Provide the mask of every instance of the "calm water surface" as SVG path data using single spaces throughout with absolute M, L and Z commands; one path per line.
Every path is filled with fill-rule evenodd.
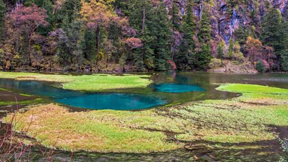
M 17 92 L 39 96 L 48 97 L 57 102 L 75 107 L 94 109 L 134 110 L 155 107 L 171 103 L 179 104 L 180 103 L 205 99 L 224 99 L 234 97 L 235 94 L 214 90 L 220 83 L 247 83 L 273 86 L 283 88 L 288 88 L 288 74 L 260 74 L 254 75 L 220 74 L 198 73 L 162 73 L 160 74 L 153 74 L 151 78 L 155 83 L 144 89 L 139 89 L 127 90 L 127 92 L 119 93 L 85 93 L 74 91 L 65 90 L 51 86 L 51 84 L 41 82 L 6 80 L 0 79 L 0 87 L 6 88 Z M 127 159 L 137 161 L 141 159 L 144 161 L 153 161 L 151 159 L 159 159 L 155 161 L 163 161 L 170 159 L 169 161 L 175 161 L 172 159 L 179 159 L 177 161 L 187 161 L 188 158 L 191 158 L 191 152 L 183 150 L 176 150 L 171 152 L 161 153 L 139 154 L 124 154 L 126 153 L 116 154 L 112 153 L 106 154 L 81 152 L 73 154 L 73 160 L 80 161 L 111 161 L 127 161 Z M 55 160 L 60 161 L 70 161 L 71 152 L 57 151 L 55 154 Z M 36 155 L 41 159 L 43 155 L 37 148 L 33 148 L 32 153 Z M 46 159 L 39 161 L 48 161 Z
M 207 99 L 224 99 L 234 97 L 237 95 L 232 93 L 217 91 L 215 88 L 221 83 L 245 83 L 266 85 L 284 88 L 288 88 L 288 74 L 266 74 L 248 75 L 204 73 L 185 73 L 162 73 L 152 74 L 151 78 L 155 83 L 145 88 L 124 91 L 120 93 L 87 93 L 83 92 L 66 90 L 52 86 L 52 85 L 44 82 L 30 81 L 19 81 L 4 79 L 0 79 L 0 87 L 10 89 L 17 92 L 50 98 L 56 102 L 74 107 L 92 109 L 102 109 L 125 110 L 137 110 L 155 107 L 167 104 L 177 104 L 192 101 Z

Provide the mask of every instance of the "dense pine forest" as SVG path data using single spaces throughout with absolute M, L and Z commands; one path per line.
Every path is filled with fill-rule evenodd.
M 281 0 L 196 0 L 0 0 L 0 70 L 32 70 L 53 71 L 118 72 L 131 72 L 179 70 L 186 71 L 207 71 L 249 73 L 259 72 L 288 71 L 288 2 Z

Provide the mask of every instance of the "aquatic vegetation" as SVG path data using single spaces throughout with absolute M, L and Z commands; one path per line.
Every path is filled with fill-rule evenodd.
M 44 99 L 40 98 L 35 98 L 37 99 L 22 101 L 16 101 L 18 102 L 14 101 L 0 101 L 0 106 L 17 105 L 15 104 L 23 105 L 27 105 L 36 104 L 45 103 L 46 101 Z
M 235 146 L 240 143 L 251 143 L 263 141 L 276 140 L 278 135 L 271 128 L 271 126 L 288 126 L 288 106 L 284 101 L 288 99 L 287 90 L 270 87 L 254 85 L 236 84 L 221 85 L 218 89 L 234 92 L 245 92 L 242 96 L 228 100 L 208 100 L 190 103 L 182 105 L 139 111 L 116 111 L 110 110 L 79 112 L 69 112 L 68 108 L 62 107 L 54 104 L 34 106 L 24 113 L 17 112 L 15 117 L 20 118 L 18 123 L 15 123 L 14 130 L 25 130 L 29 136 L 34 137 L 45 146 L 50 147 L 54 147 L 66 150 L 81 150 L 103 152 L 133 152 L 137 153 L 152 152 L 160 152 L 182 148 L 184 143 L 200 140 L 208 141 L 217 143 L 214 147 L 219 147 L 217 145 L 229 143 L 229 148 L 245 149 L 250 148 L 246 145 L 240 146 Z M 274 102 L 256 103 L 259 99 L 259 102 L 272 100 Z M 251 94 L 255 96 L 251 99 L 246 97 Z M 278 99 L 274 95 L 281 95 L 282 97 Z M 264 147 L 256 145 L 251 147 Z M 9 116 L 4 120 L 9 121 Z M 181 142 L 172 142 L 174 141 L 183 141 Z
M 148 79 L 149 75 L 123 75 L 121 76 L 104 74 L 84 75 L 79 76 L 65 75 L 58 75 L 33 73 L 11 72 L 0 72 L 0 78 L 12 79 L 23 80 L 33 80 L 38 81 L 57 82 L 62 83 L 64 89 L 74 90 L 87 91 L 102 91 L 114 89 L 135 88 L 144 88 L 148 86 L 148 85 L 153 82 Z
M 21 94 L 15 93 L 9 90 L 2 88 L 0 88 L 0 97 L 1 95 L 0 102 L 0 106 L 9 106 L 18 104 L 21 105 L 27 105 L 36 104 L 45 103 L 47 99 L 39 98 L 35 96 L 25 94 Z

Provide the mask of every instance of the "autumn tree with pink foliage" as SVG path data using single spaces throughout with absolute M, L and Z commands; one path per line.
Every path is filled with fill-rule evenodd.
M 10 22 L 13 27 L 19 34 L 27 36 L 28 42 L 28 59 L 30 66 L 31 64 L 31 52 L 30 54 L 31 48 L 31 43 L 33 40 L 33 35 L 38 33 L 35 33 L 36 29 L 40 26 L 48 26 L 49 24 L 45 19 L 48 17 L 45 9 L 40 8 L 34 4 L 30 7 L 27 7 L 23 5 L 18 6 L 15 10 L 11 12 L 9 16 L 10 20 Z

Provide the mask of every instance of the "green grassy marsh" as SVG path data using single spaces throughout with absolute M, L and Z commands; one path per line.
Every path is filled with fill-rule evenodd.
M 238 93 L 242 93 L 242 96 L 227 100 L 208 100 L 196 102 L 175 106 L 139 111 L 116 111 L 108 110 L 80 112 L 69 112 L 69 109 L 64 107 L 53 104 L 34 106 L 24 113 L 20 112 L 16 113 L 16 119 L 19 118 L 18 122 L 13 124 L 16 131 L 25 130 L 29 136 L 34 137 L 45 146 L 68 150 L 77 151 L 82 150 L 100 152 L 129 152 L 138 153 L 161 152 L 183 148 L 184 144 L 188 142 L 199 141 L 216 142 L 224 145 L 229 143 L 234 148 L 244 150 L 247 146 L 236 146 L 241 143 L 252 143 L 266 141 L 276 140 L 279 134 L 272 129 L 271 126 L 288 126 L 288 90 L 284 89 L 255 85 L 237 84 L 223 84 L 218 89 L 224 91 L 228 91 Z M 5 119 L 7 122 L 12 116 L 12 114 Z M 263 146 L 252 146 L 256 148 Z

